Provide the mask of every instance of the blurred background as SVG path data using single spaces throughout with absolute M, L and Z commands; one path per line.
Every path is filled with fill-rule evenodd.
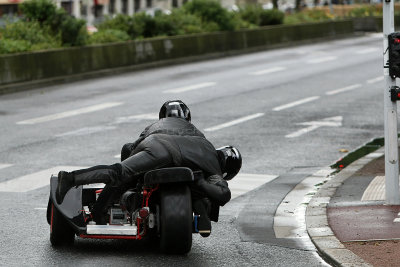
M 358 17 L 382 16 L 382 5 L 380 0 L 225 0 L 217 1 L 197 0 L 84 0 L 0 0 L 0 54 L 39 50 L 63 47 L 134 40 L 158 36 L 170 36 L 221 31 L 231 31 L 243 29 L 255 29 L 263 26 L 285 24 L 296 24 L 310 22 L 332 21 Z M 396 14 L 400 9 L 400 5 L 395 5 Z

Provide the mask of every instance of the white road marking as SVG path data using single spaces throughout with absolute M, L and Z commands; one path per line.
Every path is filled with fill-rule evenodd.
M 385 80 L 384 79 L 383 75 L 369 80 L 367 80 L 368 85 L 369 84 L 372 84 L 378 82 Z
M 338 58 L 334 56 L 326 56 L 328 57 L 324 57 L 312 59 L 307 61 L 308 64 L 314 64 L 330 61 L 336 60 Z
M 47 206 L 46 208 L 44 207 L 38 207 L 33 209 L 38 210 L 47 210 Z
M 56 137 L 71 136 L 78 136 L 85 135 L 111 130 L 117 129 L 116 125 L 124 123 L 128 123 L 132 121 L 149 120 L 158 120 L 158 114 L 154 113 L 146 113 L 148 114 L 143 114 L 135 115 L 124 117 L 118 117 L 115 121 L 110 123 L 107 125 L 101 125 L 89 127 L 85 127 L 75 130 L 55 135 Z
M 400 218 L 396 218 L 392 221 L 395 223 L 396 223 L 400 222 Z
M 376 176 L 370 183 L 364 192 L 362 196 L 361 201 L 374 201 L 385 200 L 385 176 Z
M 118 154 L 113 157 L 115 158 L 120 158 L 121 156 L 122 155 Z
M 211 127 L 205 129 L 203 130 L 209 132 L 211 131 L 215 131 L 232 126 L 238 124 L 254 119 L 260 117 L 264 115 L 264 113 L 258 113 L 251 115 L 240 118 L 226 123 Z
M 353 85 L 352 85 L 345 87 L 330 91 L 326 92 L 326 95 L 333 95 L 344 92 L 349 91 L 362 87 L 362 84 L 355 84 Z
M 305 179 L 289 192 L 277 208 L 274 218 L 274 230 L 276 238 L 299 238 L 307 245 L 305 246 L 313 247 L 308 235 L 305 222 L 305 214 L 307 206 L 309 202 L 317 191 L 319 187 L 324 181 L 329 180 L 329 176 L 333 171 L 329 168 L 324 168 Z M 330 198 L 319 198 L 320 203 L 329 203 Z
M 302 135 L 312 131 L 315 130 L 321 126 L 313 125 L 311 125 L 311 126 L 301 129 L 293 133 L 289 134 L 284 137 L 289 138 L 293 138 L 298 137 Z
M 0 169 L 6 168 L 9 167 L 14 165 L 12 164 L 0 164 Z
M 34 124 L 46 122 L 63 118 L 65 118 L 82 114 L 88 113 L 105 109 L 121 105 L 124 104 L 121 102 L 110 102 L 106 103 L 90 106 L 83 108 L 63 112 L 45 116 L 40 117 L 26 120 L 17 122 L 17 124 L 23 125 L 26 124 Z
M 124 117 L 118 117 L 115 121 L 116 124 L 125 123 L 133 121 L 144 120 L 158 120 L 159 118 L 159 114 L 157 113 L 146 113 L 148 114 L 143 114 L 135 115 Z
M 288 104 L 283 105 L 273 108 L 273 111 L 279 111 L 290 108 L 306 103 L 316 100 L 320 98 L 319 96 L 314 96 L 306 98 L 296 101 L 292 102 Z
M 108 130 L 113 130 L 117 128 L 116 126 L 94 126 L 92 127 L 86 127 L 71 131 L 60 134 L 55 135 L 56 137 L 71 136 L 78 136 L 91 134 Z
M 310 126 L 305 128 L 304 128 L 292 133 L 285 136 L 287 138 L 293 138 L 298 137 L 304 134 L 312 131 L 318 129 L 318 128 L 323 126 L 334 127 L 338 127 L 342 126 L 342 122 L 343 118 L 342 116 L 338 116 L 334 117 L 331 117 L 324 119 L 321 121 L 315 121 L 300 123 L 297 124 L 299 125 L 303 125 Z
M 59 171 L 63 170 L 66 171 L 71 171 L 84 168 L 79 166 L 58 166 L 53 168 L 52 168 L 41 171 L 27 175 L 23 176 L 0 183 L 0 192 L 12 192 L 19 193 L 26 192 L 44 187 L 49 185 L 51 175 L 53 174 L 57 175 Z
M 229 181 L 228 180 L 229 187 L 231 191 L 231 197 L 232 199 L 258 187 L 273 180 L 278 177 L 277 175 L 273 175 L 253 174 L 239 173 L 235 178 Z
M 274 67 L 272 68 L 266 69 L 250 73 L 250 75 L 261 75 L 277 72 L 282 71 L 286 69 L 285 67 Z
M 195 90 L 203 88 L 210 87 L 216 85 L 216 83 L 214 82 L 206 82 L 204 83 L 196 84 L 188 86 L 172 89 L 166 90 L 162 92 L 164 93 L 178 93 Z
M 365 54 L 374 52 L 378 51 L 378 48 L 367 48 L 365 49 L 356 51 L 357 54 Z

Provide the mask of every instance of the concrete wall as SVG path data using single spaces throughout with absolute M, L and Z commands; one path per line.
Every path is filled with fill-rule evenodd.
M 341 36 L 354 34 L 354 23 L 351 19 L 346 21 L 317 23 L 299 25 L 266 27 L 253 30 L 245 30 L 233 32 L 223 32 L 152 39 L 119 43 L 72 48 L 67 48 L 48 51 L 24 53 L 0 56 L 0 94 L 12 91 L 27 89 L 40 85 L 79 79 L 151 66 L 157 66 L 190 61 L 219 56 L 223 56 L 266 49 L 278 46 L 288 46 L 320 39 L 335 38 Z
M 354 28 L 355 31 L 370 32 L 382 32 L 383 30 L 383 21 L 382 17 L 366 17 L 362 18 L 357 18 L 353 20 Z M 400 16 L 395 16 L 394 19 L 394 25 L 400 26 Z M 398 30 L 399 26 L 395 28 Z

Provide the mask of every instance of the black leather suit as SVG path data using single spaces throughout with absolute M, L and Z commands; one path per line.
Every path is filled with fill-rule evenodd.
M 169 117 L 160 120 L 147 127 L 141 134 L 138 140 L 133 143 L 129 143 L 124 145 L 121 152 L 121 162 L 110 166 L 105 165 L 97 166 L 87 169 L 74 171 L 76 183 L 84 184 L 88 181 L 95 182 L 103 182 L 110 183 L 114 185 L 121 185 L 132 183 L 135 176 L 153 169 L 173 166 L 188 167 L 194 170 L 202 170 L 207 178 L 198 180 L 193 187 L 195 194 L 200 194 L 198 197 L 207 197 L 213 202 L 221 206 L 230 200 L 231 194 L 227 182 L 223 179 L 219 159 L 216 149 L 193 124 L 181 118 Z M 201 192 L 205 194 L 201 196 Z

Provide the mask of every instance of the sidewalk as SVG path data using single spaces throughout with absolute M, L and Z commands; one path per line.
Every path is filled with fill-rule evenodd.
M 342 170 L 323 185 L 310 202 L 306 212 L 306 225 L 310 237 L 320 253 L 329 263 L 335 266 L 400 266 L 400 206 L 384 205 L 385 191 L 384 166 L 384 146 L 376 151 L 354 162 Z

